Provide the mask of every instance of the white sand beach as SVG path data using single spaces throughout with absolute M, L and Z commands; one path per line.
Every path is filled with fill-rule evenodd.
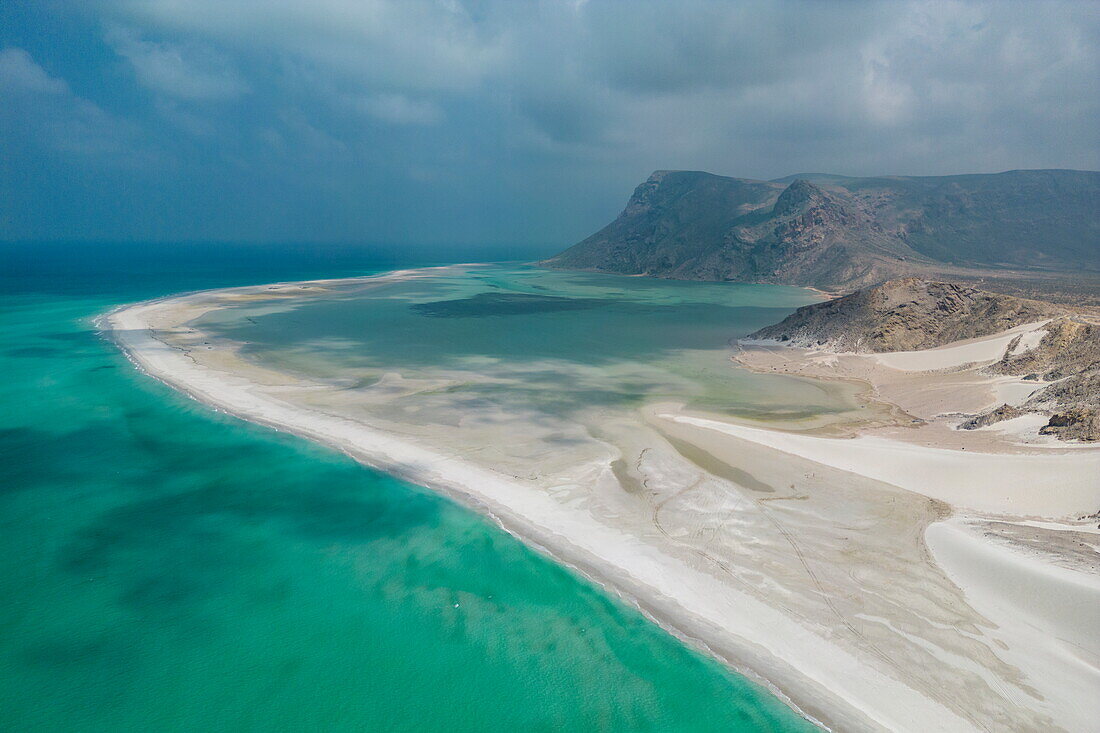
M 466 424 L 465 430 L 400 422 L 382 408 L 395 390 L 413 393 L 414 378 L 399 375 L 355 393 L 250 362 L 234 345 L 208 339 L 193 325 L 198 316 L 245 301 L 291 299 L 353 281 L 320 281 L 196 293 L 121 308 L 105 316 L 101 324 L 140 369 L 195 398 L 245 419 L 331 445 L 362 461 L 453 496 L 492 517 L 512 533 L 625 598 L 670 630 L 767 686 L 824 727 L 846 731 L 1084 730 L 1100 716 L 1100 696 L 1086 694 L 1100 680 L 1095 610 L 1100 591 L 1095 538 L 1081 518 L 1100 509 L 1100 449 L 1013 441 L 998 432 L 974 431 L 955 444 L 946 424 L 917 429 L 881 423 L 855 437 L 831 437 L 829 427 L 804 433 L 741 423 L 674 404 L 655 404 L 633 412 L 592 411 L 586 441 L 550 446 L 531 437 L 521 461 L 512 458 L 523 433 L 523 414 Z M 902 367 L 877 364 L 899 375 L 874 397 L 905 411 L 921 389 L 909 367 L 965 358 L 910 356 Z M 962 395 L 969 404 L 993 401 L 991 386 L 952 374 L 936 398 L 920 403 L 933 413 Z M 762 345 L 754 370 L 773 371 L 785 361 L 784 350 Z M 816 353 L 806 358 L 823 372 L 830 356 Z M 388 274 L 390 280 L 430 275 L 424 270 Z M 865 364 L 842 377 L 865 379 Z M 422 396 L 444 405 L 439 389 Z

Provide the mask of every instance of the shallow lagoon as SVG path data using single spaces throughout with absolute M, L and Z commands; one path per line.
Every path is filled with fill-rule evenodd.
M 816 299 L 807 290 L 777 286 L 669 281 L 541 270 L 533 267 L 478 266 L 453 268 L 421 278 L 364 286 L 340 286 L 317 296 L 296 298 L 294 304 L 263 302 L 243 303 L 205 315 L 196 325 L 204 332 L 242 344 L 242 353 L 253 361 L 310 378 L 341 382 L 358 388 L 395 372 L 405 378 L 446 378 L 450 394 L 492 400 L 502 409 L 541 410 L 560 417 L 598 405 L 628 407 L 659 401 L 678 401 L 713 412 L 726 412 L 748 418 L 795 419 L 857 410 L 854 386 L 753 374 L 732 367 L 730 342 Z

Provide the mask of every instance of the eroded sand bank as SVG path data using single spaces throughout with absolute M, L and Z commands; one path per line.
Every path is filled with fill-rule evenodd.
M 651 405 L 641 410 L 594 409 L 560 425 L 537 424 L 522 414 L 466 416 L 453 426 L 407 421 L 389 407 L 397 397 L 446 411 L 446 373 L 429 380 L 394 374 L 371 385 L 351 389 L 272 369 L 244 358 L 236 345 L 211 339 L 193 326 L 199 315 L 247 301 L 289 299 L 339 286 L 339 281 L 242 288 L 170 298 L 120 309 L 104 319 L 114 338 L 141 368 L 177 388 L 230 413 L 333 445 L 366 462 L 451 494 L 494 516 L 510 531 L 631 600 L 665 626 L 695 641 L 736 668 L 765 681 L 808 715 L 837 730 L 1079 730 L 1100 713 L 1094 698 L 1068 703 L 1097 670 L 1092 651 L 1065 655 L 1032 653 L 1045 631 L 1006 625 L 1001 617 L 1015 617 L 1020 598 L 990 602 L 968 572 L 989 543 L 979 532 L 959 543 L 940 530 L 967 489 L 937 494 L 891 474 L 860 471 L 864 457 L 850 454 L 841 462 L 792 442 L 792 433 L 748 427 L 676 405 Z M 1089 552 L 1043 554 L 1018 541 L 1010 551 L 1030 558 L 1027 573 L 1044 578 L 1046 593 L 1097 573 Z M 1050 508 L 1039 499 L 1023 514 L 1062 518 L 1082 507 L 1100 507 L 1100 488 L 1084 480 L 1073 497 Z M 1055 521 L 1028 530 L 1062 542 L 1094 542 L 1072 522 Z M 967 519 L 1022 527 L 1009 505 L 984 504 Z M 1063 636 L 1079 640 L 1096 634 L 1072 615 L 1055 620 Z M 1059 450 L 1048 458 L 1086 464 L 1097 454 Z M 1019 566 L 1007 561 L 998 566 L 1010 584 Z M 390 278 L 430 277 L 430 270 L 390 274 Z

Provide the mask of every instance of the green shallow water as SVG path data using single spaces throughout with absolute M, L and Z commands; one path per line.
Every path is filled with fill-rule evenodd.
M 143 376 L 95 332 L 89 318 L 115 304 L 195 287 L 323 275 L 290 262 L 282 271 L 174 274 L 155 270 L 140 277 L 105 277 L 92 288 L 10 275 L 0 293 L 0 625 L 0 728 L 13 731 L 226 730 L 522 730 L 799 731 L 811 728 L 766 691 L 683 646 L 629 608 L 527 548 L 471 511 L 315 445 L 220 415 Z

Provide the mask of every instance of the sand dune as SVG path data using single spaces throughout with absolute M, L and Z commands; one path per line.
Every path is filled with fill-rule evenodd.
M 873 355 L 873 359 L 883 366 L 904 371 L 930 371 L 960 367 L 970 363 L 996 361 L 1002 357 L 1011 343 L 1018 336 L 1022 336 L 1015 353 L 1021 353 L 1030 344 L 1033 348 L 1045 333 L 1042 327 L 1050 320 L 1044 320 L 1019 326 L 995 335 L 962 341 L 936 348 L 913 351 L 881 353 Z

